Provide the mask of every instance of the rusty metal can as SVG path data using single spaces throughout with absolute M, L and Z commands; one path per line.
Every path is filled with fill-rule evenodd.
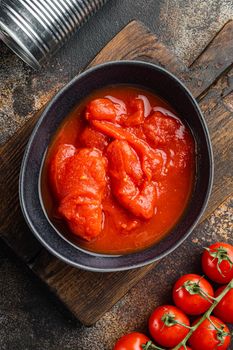
M 95 13 L 108 0 L 0 0 L 0 38 L 19 56 L 28 64 L 35 69 L 40 68 L 43 63 L 51 57 L 53 53 L 59 49 L 75 31 L 85 23 L 91 15 Z

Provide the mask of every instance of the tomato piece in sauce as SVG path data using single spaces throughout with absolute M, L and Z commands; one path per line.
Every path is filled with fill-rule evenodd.
M 122 124 L 126 126 L 136 126 L 141 125 L 144 121 L 144 105 L 143 100 L 139 98 L 135 98 L 130 101 L 126 116 L 125 114 L 121 116 L 120 124 Z
M 67 144 L 61 144 L 58 148 L 56 153 L 51 162 L 50 169 L 50 182 L 54 192 L 58 199 L 63 197 L 63 182 L 65 178 L 66 174 L 66 166 L 70 158 L 75 154 L 76 150 L 76 149 L 73 145 Z
M 152 115 L 146 118 L 143 126 L 143 130 L 147 140 L 154 147 L 161 148 L 166 151 L 166 153 L 169 159 L 169 168 L 180 169 L 185 168 L 186 164 L 192 153 L 193 145 L 190 135 L 185 127 L 181 122 L 181 121 L 174 117 L 166 115 L 159 111 L 155 111 Z
M 81 144 L 81 146 L 88 147 L 94 147 L 102 151 L 103 151 L 108 144 L 109 142 L 109 137 L 98 131 L 89 126 L 87 126 L 82 133 L 79 140 Z
M 129 145 L 126 141 L 114 140 L 109 146 L 107 150 L 107 155 L 109 162 L 109 171 L 111 179 L 112 189 L 119 202 L 127 209 L 137 217 L 140 217 L 144 219 L 150 219 L 153 215 L 156 202 L 156 187 L 152 182 L 144 179 L 143 176 L 143 172 L 139 158 L 137 154 Z
M 92 120 L 92 119 L 96 120 L 100 120 L 115 121 L 116 117 L 116 109 L 114 103 L 110 100 L 106 98 L 98 98 L 100 99 L 95 99 L 91 101 L 88 105 L 86 109 L 86 119 L 88 120 Z
M 63 176 L 62 181 L 62 190 L 60 193 L 60 199 L 58 211 L 63 218 L 65 218 L 72 232 L 77 235 L 88 240 L 92 239 L 100 234 L 102 227 L 103 214 L 102 211 L 102 201 L 106 186 L 106 167 L 107 163 L 101 152 L 96 149 L 83 148 L 75 153 L 72 157 L 69 158 L 69 162 L 64 165 L 61 160 L 60 167 L 57 167 L 58 175 L 62 172 Z M 61 152 L 60 150 L 61 146 L 57 152 Z M 56 154 L 54 160 L 57 156 Z
M 105 218 L 106 220 L 106 216 L 111 218 L 111 223 L 112 229 L 116 230 L 118 233 L 128 235 L 131 231 L 133 232 L 135 228 L 139 227 L 141 223 L 140 219 L 139 219 L 132 214 L 128 210 L 126 211 L 124 207 L 113 198 L 114 197 L 110 195 L 105 197 L 105 199 L 103 203 L 103 210 L 105 214 Z
M 88 105 L 86 109 L 86 120 L 98 120 L 116 122 L 122 125 L 127 126 L 136 126 L 141 125 L 144 121 L 145 116 L 144 115 L 144 104 L 143 100 L 139 98 L 135 98 L 130 100 L 127 109 L 126 105 L 121 103 L 116 100 L 114 103 L 111 99 L 105 98 L 98 98 L 100 99 L 95 99 L 91 101 Z
M 142 167 L 145 174 L 149 180 L 153 179 L 157 180 L 166 173 L 166 165 L 167 157 L 165 153 L 161 150 L 154 149 L 150 147 L 148 143 L 143 140 L 139 138 L 134 134 L 127 130 L 119 126 L 109 122 L 97 121 L 93 121 L 92 123 L 95 128 L 105 134 L 118 140 L 126 140 L 134 149 L 138 153 L 142 163 Z
M 182 137 L 184 130 L 184 126 L 178 119 L 165 115 L 159 111 L 155 111 L 152 115 L 146 118 L 143 126 L 144 132 L 146 136 L 153 145 L 154 147 L 163 146 L 176 138 Z

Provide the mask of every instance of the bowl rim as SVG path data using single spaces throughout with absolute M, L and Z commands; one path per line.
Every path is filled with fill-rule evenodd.
M 83 72 L 79 73 L 60 89 L 49 101 L 46 106 L 42 111 L 40 116 L 33 129 L 26 146 L 22 160 L 19 176 L 19 199 L 21 210 L 25 220 L 31 231 L 41 244 L 53 255 L 62 261 L 72 266 L 83 270 L 95 272 L 110 272 L 125 271 L 142 267 L 148 265 L 165 257 L 178 248 L 186 239 L 191 233 L 197 225 L 207 206 L 213 185 L 214 173 L 214 161 L 213 152 L 210 135 L 207 125 L 201 110 L 195 98 L 183 82 L 172 73 L 166 69 L 156 64 L 149 62 L 138 60 L 114 60 L 92 66 L 94 67 L 86 68 Z M 92 73 L 99 69 L 114 65 L 126 65 L 128 64 L 138 66 L 146 66 L 149 68 L 156 69 L 161 71 L 174 80 L 175 80 L 192 102 L 199 117 L 205 137 L 210 164 L 209 169 L 208 184 L 204 200 L 197 216 L 189 228 L 182 237 L 181 237 L 170 247 L 163 252 L 150 259 L 126 266 L 104 268 L 98 267 L 92 267 L 70 260 L 61 254 L 43 239 L 40 234 L 35 228 L 28 212 L 27 212 L 24 195 L 24 188 L 25 186 L 24 179 L 27 161 L 30 149 L 37 131 L 50 109 L 66 92 L 75 82 Z M 100 257 L 112 257 L 112 255 L 104 254 Z M 137 253 L 143 253 L 145 249 L 138 252 Z M 50 224 L 46 216 L 46 220 L 50 226 Z M 89 251 L 85 249 L 85 253 L 89 253 Z M 130 253 L 127 255 L 133 255 L 134 253 Z M 113 255 L 116 257 L 122 255 Z M 67 241 L 66 242 L 71 245 L 71 243 Z

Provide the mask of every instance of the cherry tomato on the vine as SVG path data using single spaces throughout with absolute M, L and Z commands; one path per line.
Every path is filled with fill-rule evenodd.
M 141 333 L 135 332 L 128 334 L 121 337 L 116 343 L 113 349 L 114 350 L 143 350 L 143 345 L 147 345 L 145 344 L 150 340 L 148 337 Z
M 213 311 L 215 315 L 221 319 L 224 322 L 233 324 L 233 289 L 230 289 L 228 292 L 218 304 Z M 227 286 L 223 286 L 219 288 L 218 288 L 215 293 L 215 297 L 218 297 L 222 292 L 225 288 Z
M 217 242 L 206 248 L 202 256 L 202 267 L 205 274 L 212 280 L 218 283 L 223 284 L 229 283 L 233 277 L 233 246 L 229 244 L 221 242 Z
M 180 350 L 192 350 L 190 347 L 186 346 L 186 348 L 183 346 L 178 349 Z M 171 348 L 171 350 L 172 350 L 172 349 Z
M 199 315 L 203 313 L 208 310 L 212 303 L 212 299 L 214 295 L 214 291 L 212 287 L 208 281 L 204 278 L 198 275 L 194 274 L 186 274 L 178 279 L 173 288 L 173 299 L 176 306 L 189 315 Z
M 193 350 L 227 350 L 231 339 L 229 330 L 227 326 L 219 319 L 213 316 L 210 316 L 209 319 L 205 319 L 200 325 L 194 332 L 190 338 L 189 343 Z M 198 321 L 197 319 L 194 323 L 194 326 Z
M 157 307 L 151 315 L 149 319 L 149 330 L 151 335 L 156 342 L 161 345 L 165 347 L 173 347 L 178 345 L 182 341 L 189 331 L 188 327 L 190 326 L 189 320 L 185 314 L 180 310 L 174 306 L 168 305 Z

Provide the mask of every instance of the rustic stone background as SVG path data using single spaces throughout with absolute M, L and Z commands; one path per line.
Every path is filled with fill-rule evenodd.
M 158 267 L 136 286 L 92 328 L 85 328 L 66 314 L 62 306 L 55 303 L 48 292 L 0 240 L 0 350 L 7 350 L 90 350 L 111 350 L 114 341 L 123 333 L 133 330 L 143 330 L 146 326 L 146 319 L 153 308 L 163 302 L 169 302 L 172 283 L 184 272 L 198 272 L 200 268 L 199 259 L 203 247 L 213 241 L 222 240 L 232 242 L 232 225 L 233 217 L 232 202 L 230 199 L 216 210 L 210 218 L 202 224 L 178 250 L 162 261 Z M 193 0 L 109 0 L 108 4 L 79 31 L 53 59 L 40 72 L 35 72 L 25 64 L 0 42 L 0 146 L 61 87 L 83 68 L 108 41 L 126 24 L 133 18 L 141 20 L 173 49 L 179 57 L 187 63 L 195 56 L 199 54 L 209 41 L 220 29 L 224 23 L 233 18 L 233 0 Z

